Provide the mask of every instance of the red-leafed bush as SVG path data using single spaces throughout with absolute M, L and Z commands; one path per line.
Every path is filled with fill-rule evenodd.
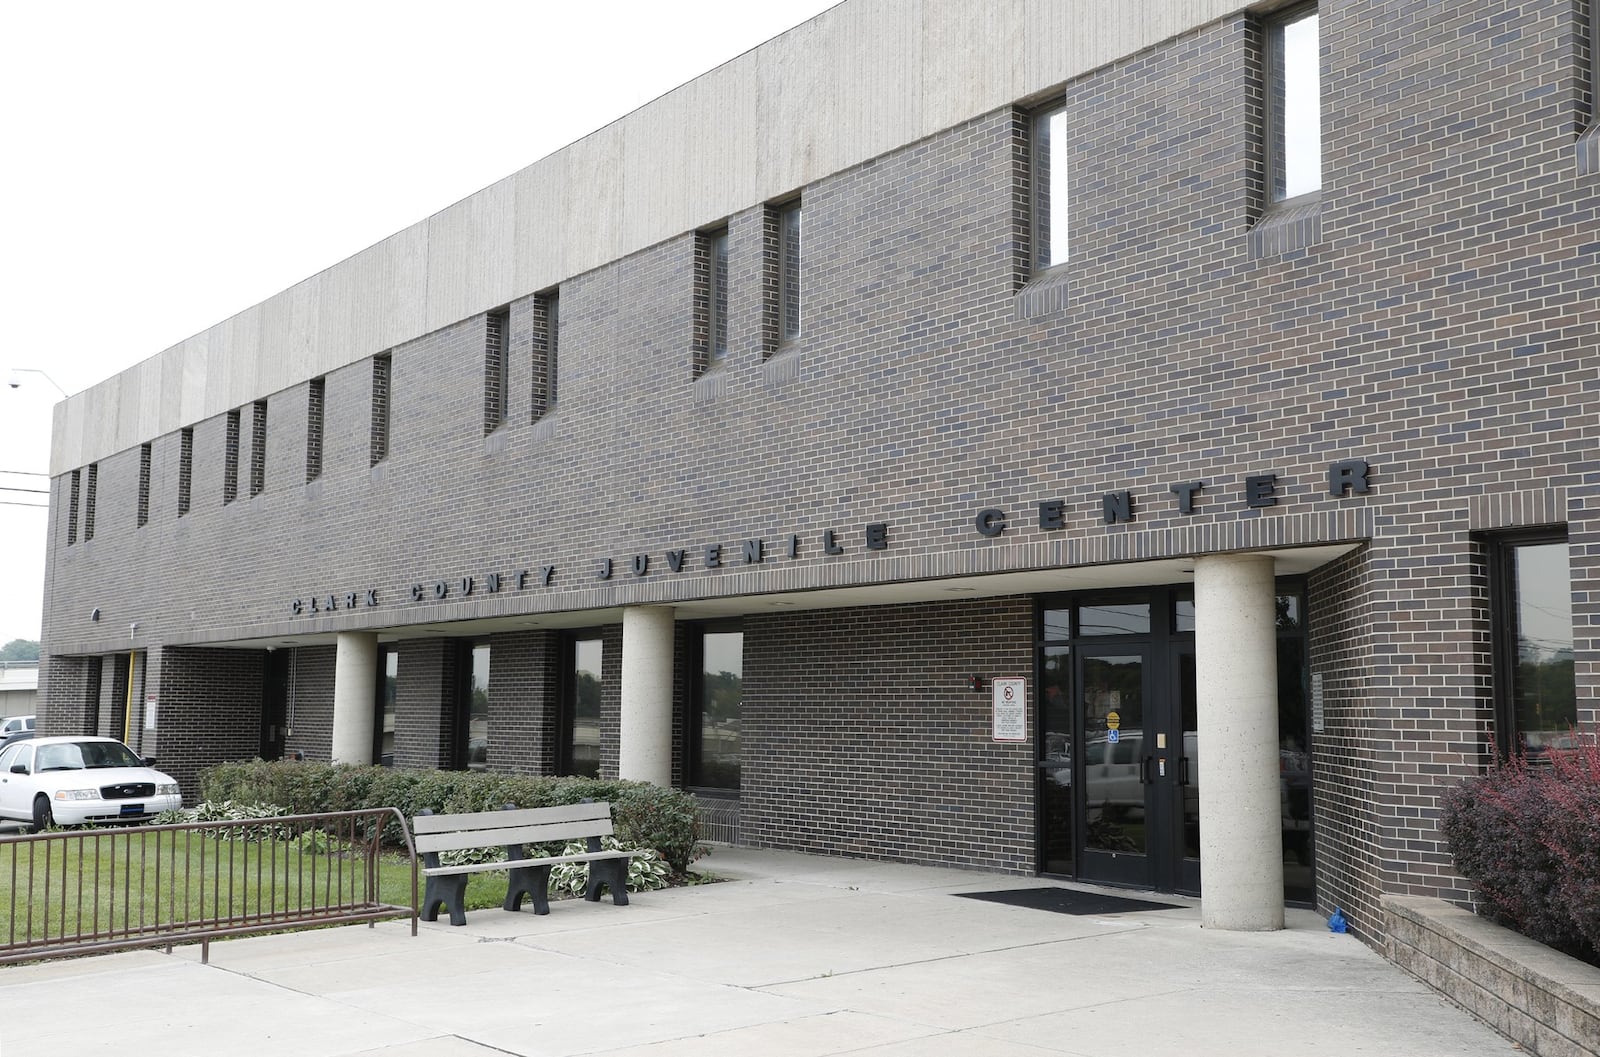
M 1576 737 L 1571 751 L 1559 751 L 1552 755 L 1552 779 L 1546 785 L 1551 806 L 1550 825 L 1543 841 L 1560 866 L 1556 888 L 1558 898 L 1589 947 L 1590 955 L 1600 953 L 1600 736 Z
M 1570 746 L 1551 750 L 1547 763 L 1532 765 L 1521 755 L 1496 762 L 1483 777 L 1465 782 L 1445 794 L 1442 824 L 1459 872 L 1476 885 L 1486 916 L 1554 948 L 1599 964 L 1600 938 L 1600 743 L 1594 735 L 1573 735 Z

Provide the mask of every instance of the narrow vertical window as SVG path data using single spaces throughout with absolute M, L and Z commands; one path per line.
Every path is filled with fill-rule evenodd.
M 1032 212 L 1033 222 L 1034 270 L 1036 274 L 1066 262 L 1068 258 L 1068 167 L 1066 157 L 1066 107 L 1058 107 L 1036 114 L 1033 121 L 1031 142 Z
M 713 366 L 720 362 L 728 352 L 728 233 L 725 228 L 708 236 L 708 278 L 709 282 L 708 299 L 709 361 Z
M 149 502 L 152 454 L 152 444 L 147 442 L 141 445 L 139 475 L 137 497 L 137 527 L 144 527 L 149 521 Z
M 598 777 L 600 762 L 601 693 L 603 674 L 603 640 L 598 638 L 581 638 L 570 641 L 571 658 L 565 695 L 564 722 L 565 730 L 563 771 L 568 774 Z
M 699 375 L 718 364 L 726 356 L 728 344 L 728 230 L 724 228 L 716 231 L 701 233 L 695 237 L 694 260 L 695 289 L 693 301 L 694 335 L 693 345 L 695 376 Z
M 70 477 L 70 492 L 67 522 L 67 545 L 71 546 L 77 542 L 81 479 L 81 470 L 72 470 Z
M 487 769 L 491 665 L 491 645 L 486 641 L 462 643 L 462 702 L 456 713 L 458 769 L 483 770 Z
M 376 465 L 384 460 L 389 452 L 391 423 L 392 361 L 390 353 L 374 356 L 373 363 L 371 398 L 370 465 Z
M 1492 542 L 1489 552 L 1497 741 L 1502 752 L 1524 751 L 1535 763 L 1568 746 L 1577 721 L 1571 572 L 1565 532 L 1558 531 L 1503 537 Z
M 395 757 L 395 732 L 397 711 L 398 651 L 394 644 L 379 646 L 378 685 L 375 708 L 373 759 L 380 766 L 393 768 Z
M 1584 101 L 1589 121 L 1591 127 L 1600 126 L 1600 14 L 1597 10 L 1600 0 L 1588 0 L 1583 6 L 1583 20 L 1577 44 L 1580 53 L 1581 85 L 1587 97 Z
M 264 491 L 265 478 L 267 422 L 268 402 L 264 400 L 254 402 L 252 412 L 252 434 L 250 472 L 250 493 L 252 497 L 259 495 Z
M 83 538 L 86 542 L 94 538 L 98 467 L 98 463 L 89 465 L 86 475 L 84 497 Z
M 322 475 L 325 394 L 326 384 L 325 376 L 311 379 L 308 389 L 305 479 L 309 483 Z
M 555 409 L 557 398 L 558 357 L 560 314 L 559 289 L 553 289 L 535 297 L 533 309 L 534 315 L 534 333 L 531 358 L 533 371 L 532 416 L 535 422 Z
M 801 240 L 802 204 L 797 200 L 781 208 L 779 215 L 779 264 L 778 283 L 780 314 L 780 335 L 782 342 L 799 338 L 801 331 Z
M 507 408 L 507 368 L 506 345 L 509 328 L 509 312 L 502 309 L 486 314 L 484 364 L 484 415 L 483 430 L 485 435 L 493 432 L 505 421 Z
M 177 512 L 179 517 L 185 516 L 190 511 L 193 453 L 193 428 L 183 428 L 180 432 L 180 453 L 178 479 Z
M 700 636 L 701 661 L 695 702 L 697 717 L 690 730 L 691 745 L 689 785 L 696 788 L 737 792 L 740 787 L 743 635 L 737 624 L 707 626 Z
M 236 409 L 228 412 L 226 417 L 223 492 L 224 505 L 231 503 L 237 498 L 238 491 L 240 433 L 240 411 Z
M 1267 23 L 1266 132 L 1269 199 L 1276 202 L 1315 192 L 1321 189 L 1321 115 L 1319 23 L 1315 4 L 1295 8 Z

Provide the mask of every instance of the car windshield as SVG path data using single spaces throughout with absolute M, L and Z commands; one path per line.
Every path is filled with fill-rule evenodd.
M 120 767 L 143 767 L 143 762 L 125 746 L 118 742 L 86 741 L 39 746 L 36 772 L 64 770 L 115 768 Z

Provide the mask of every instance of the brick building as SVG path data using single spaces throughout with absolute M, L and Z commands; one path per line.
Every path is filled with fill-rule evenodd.
M 1593 30 L 1584 0 L 1324 0 L 1320 3 L 850 0 L 478 194 L 77 396 L 56 413 L 41 724 L 124 734 L 186 784 L 215 761 L 259 755 L 544 773 L 618 774 L 696 789 L 719 833 L 752 844 L 1202 892 L 1209 925 L 1271 928 L 1286 901 L 1341 908 L 1370 940 L 1381 892 L 1465 895 L 1436 827 L 1440 793 L 1510 743 L 1541 753 L 1597 714 L 1600 398 Z

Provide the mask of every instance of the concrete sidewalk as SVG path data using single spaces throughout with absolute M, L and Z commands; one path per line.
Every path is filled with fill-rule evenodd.
M 608 1057 L 947 1057 L 1149 1057 L 1153 1055 L 1475 1057 L 1523 1052 L 1348 936 L 1331 934 L 1316 914 L 1290 911 L 1290 929 L 1265 935 L 1201 931 L 1196 908 L 1078 917 L 958 897 L 953 893 L 1039 887 L 1041 880 L 722 847 L 698 865 L 729 882 L 637 895 L 630 907 L 557 902 L 548 917 L 481 909 L 461 928 L 425 923 L 417 939 L 402 922 L 218 942 L 203 967 L 196 947 L 0 968 L 0 1057 L 248 1055 L 435 1057 L 599 1054 Z

